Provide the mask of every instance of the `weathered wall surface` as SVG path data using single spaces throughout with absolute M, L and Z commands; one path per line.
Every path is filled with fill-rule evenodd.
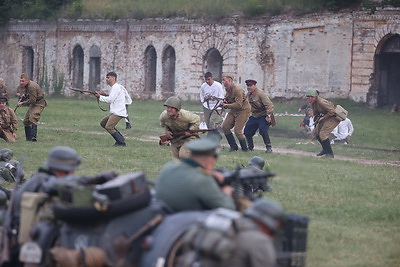
M 203 74 L 206 70 L 205 56 L 210 49 L 214 48 L 218 50 L 223 60 L 222 71 L 234 73 L 236 82 L 244 87 L 244 80 L 251 78 L 258 81 L 258 85 L 274 97 L 302 97 L 308 88 L 318 89 L 326 97 L 350 98 L 362 102 L 367 102 L 367 95 L 374 95 L 371 91 L 371 76 L 374 71 L 374 55 L 379 49 L 379 45 L 387 36 L 400 33 L 399 10 L 384 10 L 372 15 L 362 12 L 318 15 L 296 18 L 277 17 L 272 19 L 244 20 L 240 18 L 232 18 L 214 23 L 181 19 L 122 20 L 116 21 L 94 20 L 60 20 L 56 22 L 26 21 L 13 21 L 7 26 L 0 29 L 1 40 L 0 47 L 0 74 L 12 90 L 17 87 L 20 73 L 25 72 L 26 65 L 24 55 L 25 47 L 32 47 L 34 53 L 33 64 L 33 81 L 47 82 L 46 86 L 51 93 L 54 89 L 54 76 L 62 74 L 64 78 L 63 89 L 64 93 L 69 94 L 68 88 L 73 86 L 73 48 L 79 44 L 83 50 L 83 89 L 89 89 L 90 57 L 90 49 L 94 44 L 101 50 L 100 67 L 101 78 L 100 88 L 105 87 L 104 75 L 113 69 L 119 75 L 118 81 L 126 87 L 133 96 L 158 99 L 166 98 L 163 74 L 167 71 L 164 64 L 166 47 L 172 47 L 175 52 L 175 94 L 185 99 L 197 99 L 199 87 L 203 81 Z M 154 46 L 156 53 L 156 92 L 145 92 L 145 51 L 148 46 Z

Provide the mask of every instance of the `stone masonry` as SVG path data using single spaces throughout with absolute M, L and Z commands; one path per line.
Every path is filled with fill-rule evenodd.
M 218 21 L 190 20 L 184 18 L 131 20 L 61 20 L 49 22 L 35 20 L 25 21 L 13 21 L 0 29 L 0 74 L 12 91 L 17 87 L 20 73 L 31 71 L 32 79 L 43 85 L 48 93 L 54 92 L 57 80 L 63 79 L 61 92 L 69 96 L 72 92 L 68 88 L 76 87 L 82 79 L 82 89 L 93 89 L 92 83 L 100 90 L 107 86 L 104 79 L 106 72 L 115 71 L 118 75 L 118 81 L 125 86 L 134 98 L 163 99 L 169 95 L 176 95 L 184 99 L 197 100 L 204 73 L 209 70 L 207 66 L 207 53 L 212 49 L 221 55 L 222 72 L 235 73 L 235 81 L 245 88 L 244 81 L 251 78 L 272 97 L 292 98 L 302 97 L 308 88 L 318 89 L 324 97 L 349 98 L 359 102 L 367 102 L 372 106 L 376 106 L 379 89 L 373 78 L 376 66 L 374 58 L 389 37 L 400 34 L 400 9 L 378 10 L 373 16 L 363 11 L 342 13 L 315 14 L 302 17 L 281 17 L 250 19 L 235 17 Z M 146 79 L 151 79 L 156 88 L 146 89 Z M 153 62 L 154 67 L 150 69 L 148 62 Z M 151 54 L 146 54 L 150 47 Z

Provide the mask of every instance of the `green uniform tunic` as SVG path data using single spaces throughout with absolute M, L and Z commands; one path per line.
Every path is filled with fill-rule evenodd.
M 16 138 L 14 138 L 13 133 L 16 133 L 18 129 L 17 117 L 12 109 L 8 107 L 5 107 L 5 109 L 0 110 L 0 138 L 2 138 L 7 142 L 16 142 Z
M 269 115 L 273 112 L 274 108 L 274 106 L 272 102 L 265 92 L 264 92 L 258 88 L 257 87 L 253 93 L 249 93 L 247 97 L 248 97 L 251 108 L 251 116 L 258 118 L 259 117 Z M 267 110 L 271 110 L 268 113 Z
M 185 159 L 180 162 L 169 162 L 163 167 L 158 178 L 157 184 L 155 188 L 156 192 L 156 197 L 162 200 L 176 212 L 188 210 L 208 210 L 220 207 L 231 209 L 235 209 L 233 198 L 223 193 L 212 176 L 206 172 L 203 168 L 191 159 Z
M 226 88 L 226 95 L 225 99 L 228 104 L 227 104 L 226 108 L 230 109 L 230 110 L 222 125 L 222 127 L 224 134 L 230 134 L 232 128 L 234 128 L 234 132 L 240 141 L 245 138 L 243 134 L 243 129 L 245 125 L 250 114 L 250 110 L 251 108 L 249 103 L 246 97 L 244 90 L 235 84 L 230 88 Z
M 41 114 L 44 109 L 47 105 L 47 104 L 44 98 L 44 93 L 41 87 L 36 83 L 30 80 L 25 89 L 24 93 L 25 97 L 25 101 L 22 102 L 22 105 L 25 106 L 29 105 L 29 108 L 26 114 L 23 122 L 24 126 L 29 126 L 33 124 L 38 124 L 36 123 L 40 120 Z
M 200 117 L 192 112 L 182 109 L 180 109 L 177 119 L 173 119 L 169 117 L 166 110 L 163 111 L 160 116 L 160 123 L 161 127 L 165 128 L 166 131 L 176 132 L 181 131 L 186 131 L 199 129 L 200 121 Z M 171 141 L 171 147 L 173 156 L 178 159 L 189 156 L 190 152 L 183 146 L 191 140 L 197 139 L 197 136 L 186 136 L 182 135 L 174 137 Z
M 320 140 L 324 140 L 328 138 L 333 129 L 340 123 L 340 119 L 336 118 L 335 105 L 331 102 L 318 96 L 317 95 L 316 100 L 312 105 L 312 108 L 315 114 L 314 121 L 317 121 L 319 116 L 323 115 L 324 119 L 316 124 L 314 131 L 314 135 L 317 137 L 319 136 Z

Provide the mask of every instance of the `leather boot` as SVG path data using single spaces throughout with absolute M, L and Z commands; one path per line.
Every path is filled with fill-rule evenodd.
M 319 136 L 316 136 L 316 138 L 321 145 L 322 147 L 322 151 L 319 153 L 315 155 L 317 156 L 322 156 L 326 154 L 328 152 L 326 152 L 323 144 Z
M 128 117 L 127 117 L 125 121 L 126 121 L 126 128 L 124 129 L 131 129 L 132 127 L 130 123 L 130 121 Z
M 247 152 L 249 151 L 247 146 L 246 139 L 243 139 L 239 140 L 240 145 L 243 152 Z
M 31 136 L 31 140 L 32 142 L 36 142 L 37 140 L 37 125 L 33 124 L 32 123 L 31 129 L 32 127 Z
M 325 157 L 332 158 L 334 158 L 334 155 L 331 147 L 330 140 L 328 139 L 324 139 L 326 140 L 321 141 L 321 143 L 325 152 Z
M 225 134 L 225 136 L 227 140 L 229 145 L 230 145 L 230 149 L 229 152 L 236 151 L 238 150 L 238 147 L 234 137 L 232 133 L 228 134 Z
M 26 126 L 24 127 L 25 131 L 26 141 L 32 141 L 32 127 L 30 126 Z
M 266 132 L 261 135 L 263 139 L 263 141 L 266 147 L 266 151 L 264 152 L 268 153 L 272 153 L 273 151 L 272 152 L 272 147 L 268 132 Z
M 115 146 L 126 146 L 125 139 L 119 131 L 116 131 L 116 132 L 112 134 L 112 136 L 116 142 L 114 145 Z
M 254 149 L 254 145 L 253 138 L 250 136 L 246 136 L 247 143 L 248 145 L 248 149 L 251 151 L 255 150 Z

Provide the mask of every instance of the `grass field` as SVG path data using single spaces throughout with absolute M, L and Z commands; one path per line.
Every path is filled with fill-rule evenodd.
M 307 155 L 295 154 L 265 154 L 263 150 L 246 153 L 240 152 L 229 153 L 225 148 L 219 159 L 218 166 L 233 169 L 239 164 L 246 164 L 251 157 L 256 155 L 264 157 L 267 161 L 270 169 L 277 174 L 271 184 L 273 191 L 266 194 L 266 196 L 281 202 L 287 212 L 303 214 L 310 217 L 307 266 L 400 266 L 400 166 L 380 164 L 376 165 L 336 159 L 342 157 L 355 159 L 376 160 L 381 162 L 400 161 L 400 114 L 391 114 L 389 109 L 372 110 L 348 100 L 333 100 L 349 110 L 349 116 L 355 128 L 351 145 L 334 145 L 333 149 L 337 158 L 329 159 L 308 156 L 309 152 L 316 154 L 321 150 L 319 145 L 299 145 L 295 143 L 307 141 L 299 132 L 299 124 L 303 117 L 277 116 L 278 125 L 270 131 L 273 148 L 289 149 L 302 151 Z M 125 131 L 124 123 L 120 122 L 119 129 L 127 138 L 127 147 L 112 147 L 114 140 L 100 127 L 99 122 L 106 113 L 99 110 L 95 98 L 56 98 L 48 97 L 49 106 L 45 110 L 38 128 L 38 143 L 24 142 L 24 131 L 21 121 L 19 133 L 19 142 L 11 145 L 1 141 L 1 147 L 7 147 L 13 150 L 15 160 L 21 155 L 25 155 L 24 166 L 28 178 L 43 163 L 49 150 L 56 145 L 67 145 L 76 149 L 83 157 L 83 165 L 78 171 L 78 175 L 92 175 L 109 169 L 122 174 L 137 171 L 144 171 L 149 179 L 155 180 L 161 167 L 171 159 L 169 148 L 158 146 L 157 136 L 164 132 L 159 126 L 158 116 L 163 110 L 163 102 L 153 101 L 135 101 L 128 111 L 134 128 Z M 303 100 L 275 102 L 276 113 L 295 113 Z M 184 108 L 194 111 L 201 111 L 201 106 L 196 103 L 184 103 Z M 26 107 L 17 109 L 17 115 L 21 120 L 26 111 Z M 261 138 L 256 136 L 256 145 L 262 146 Z

